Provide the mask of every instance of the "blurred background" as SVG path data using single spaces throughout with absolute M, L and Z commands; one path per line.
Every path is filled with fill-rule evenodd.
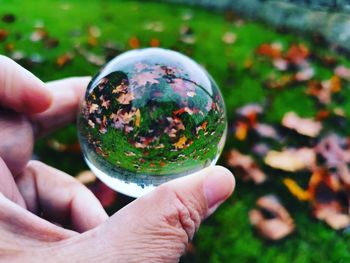
M 127 50 L 146 47 L 165 47 L 187 54 L 207 69 L 219 85 L 224 96 L 229 122 L 229 132 L 226 146 L 219 163 L 229 168 L 237 175 L 237 185 L 235 193 L 210 219 L 205 221 L 181 262 L 350 262 L 349 170 L 350 154 L 348 117 L 350 113 L 350 64 L 348 60 L 350 48 L 350 0 L 280 0 L 216 0 L 124 1 L 90 1 L 0 0 L 0 53 L 10 57 L 45 81 L 74 76 L 93 76 L 110 59 Z M 92 189 L 111 215 L 133 199 L 113 192 L 99 182 L 88 172 L 80 151 L 75 123 L 37 142 L 34 157 L 79 178 Z

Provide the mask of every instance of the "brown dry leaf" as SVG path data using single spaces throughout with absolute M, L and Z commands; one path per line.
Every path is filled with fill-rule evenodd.
M 322 139 L 318 144 L 315 149 L 318 154 L 319 154 L 325 159 L 327 167 L 337 167 L 342 164 L 346 163 L 350 163 L 350 147 L 349 142 L 346 138 L 342 138 L 335 134 L 330 134 Z
M 312 67 L 308 66 L 306 67 L 304 67 L 299 71 L 295 74 L 295 79 L 298 81 L 305 81 L 309 80 L 313 78 L 315 74 L 315 71 Z
M 258 135 L 262 136 L 260 137 L 270 138 L 275 140 L 279 140 L 280 138 L 280 137 L 277 132 L 275 128 L 271 125 L 266 124 L 262 123 L 257 123 L 254 127 L 254 129 Z
M 6 39 L 8 35 L 9 34 L 7 30 L 3 29 L 0 28 L 0 42 L 6 40 Z
M 341 78 L 349 81 L 350 79 L 350 68 L 348 68 L 342 65 L 338 66 L 334 69 L 334 74 L 340 77 Z
M 322 198 L 327 197 L 324 199 L 330 199 L 334 198 L 334 193 L 340 190 L 341 190 L 341 183 L 336 175 L 332 174 L 329 173 L 326 169 L 322 168 L 315 168 L 310 178 L 308 187 L 308 191 L 312 199 L 317 201 L 317 199 L 321 197 Z
M 339 175 L 334 173 L 329 173 L 325 168 L 319 168 L 314 171 L 310 179 L 309 184 L 308 191 L 310 195 L 313 199 L 313 215 L 318 219 L 324 221 L 331 227 L 336 230 L 345 228 L 350 226 L 350 222 L 349 207 L 347 203 L 350 196 L 346 186 L 343 184 L 342 180 Z
M 127 92 L 129 93 L 122 93 L 117 99 L 117 101 L 121 104 L 126 105 L 130 104 L 130 103 L 134 98 L 135 100 L 134 94 L 131 92 Z
M 236 170 L 238 176 L 242 177 L 242 179 L 247 181 L 252 180 L 257 184 L 260 184 L 266 181 L 266 176 L 262 170 L 260 169 L 251 156 L 247 155 L 244 155 L 239 152 L 235 150 L 231 150 L 228 154 L 226 160 L 228 166 L 237 169 L 237 172 Z
M 39 27 L 41 28 L 37 28 L 31 35 L 30 38 L 32 42 L 37 42 L 42 40 L 48 37 L 48 33 L 46 29 Z
M 324 220 L 329 226 L 336 230 L 343 229 L 349 226 L 350 224 L 350 217 L 348 214 L 336 213 L 331 213 L 327 215 Z
M 101 35 L 101 32 L 99 27 L 95 26 L 90 26 L 88 29 L 88 41 L 87 41 L 89 46 L 93 47 L 97 45 L 98 43 L 98 39 Z
M 273 59 L 280 58 L 281 58 L 282 54 L 282 46 L 280 43 L 276 43 L 268 44 L 266 43 L 259 46 L 256 51 L 257 54 L 269 57 Z
M 288 69 L 288 61 L 282 58 L 278 58 L 273 60 L 273 64 L 275 68 L 281 71 L 284 71 Z
M 348 165 L 346 163 L 342 163 L 337 166 L 337 174 L 341 180 L 344 184 L 344 186 L 350 186 L 350 171 Z
M 237 114 L 238 114 L 245 117 L 249 116 L 253 114 L 258 115 L 263 113 L 263 107 L 261 105 L 252 103 L 253 104 L 247 104 L 236 110 Z
M 256 204 L 258 208 L 250 211 L 249 216 L 250 221 L 252 225 L 256 227 L 257 230 L 260 235 L 267 239 L 276 241 L 284 238 L 289 235 L 294 231 L 295 227 L 293 220 L 286 209 L 282 206 L 277 198 L 273 195 L 269 195 L 261 197 L 257 200 Z M 267 213 L 270 216 L 266 216 Z
M 136 49 L 140 47 L 140 40 L 136 37 L 134 36 L 130 38 L 128 42 L 129 46 L 133 49 Z
M 61 68 L 68 64 L 69 63 L 73 60 L 74 56 L 72 53 L 66 53 L 62 55 L 58 57 L 57 57 L 56 61 L 56 65 Z
M 324 104 L 328 104 L 331 102 L 332 94 L 340 92 L 342 85 L 340 77 L 336 75 L 333 75 L 331 79 L 327 80 L 321 82 L 314 80 L 308 82 L 308 88 L 306 91 L 307 94 L 316 97 L 319 101 L 319 102 Z
M 289 49 L 287 52 L 286 56 L 285 56 L 288 61 L 293 64 L 300 65 L 306 62 L 304 61 L 309 57 L 310 53 L 309 49 L 303 44 L 299 43 L 301 44 L 293 44 Z
M 282 89 L 294 83 L 295 81 L 294 75 L 290 74 L 285 74 L 278 78 L 277 78 L 274 76 L 270 76 L 266 82 L 265 83 L 266 87 L 272 89 Z
M 350 226 L 350 215 L 343 212 L 338 202 L 334 201 L 327 203 L 319 203 L 314 206 L 314 210 L 313 211 L 316 218 L 320 220 L 324 221 L 332 228 L 336 230 L 343 229 Z
M 153 47 L 159 47 L 160 45 L 160 40 L 156 38 L 152 38 L 149 43 L 150 46 Z
M 331 114 L 332 113 L 328 110 L 322 110 L 318 111 L 315 117 L 315 120 L 320 121 L 322 121 L 328 118 Z
M 268 152 L 264 159 L 264 161 L 268 166 L 285 171 L 291 172 L 295 172 L 307 169 L 311 169 L 316 166 L 316 154 L 313 149 L 304 147 L 299 149 L 288 149 L 281 151 L 274 151 L 272 150 Z
M 310 118 L 302 118 L 298 116 L 295 112 L 289 112 L 284 115 L 284 116 L 282 120 L 282 124 L 283 126 L 296 131 L 298 133 L 306 136 L 313 137 L 317 137 L 319 134 L 322 128 L 322 124 L 321 123 Z

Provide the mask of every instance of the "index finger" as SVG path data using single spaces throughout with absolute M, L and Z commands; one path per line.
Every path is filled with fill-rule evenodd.
M 19 112 L 26 114 L 31 114 L 41 112 L 45 110 L 50 106 L 52 98 L 49 90 L 45 89 L 45 84 L 31 73 L 9 58 L 0 55 L 0 106 Z

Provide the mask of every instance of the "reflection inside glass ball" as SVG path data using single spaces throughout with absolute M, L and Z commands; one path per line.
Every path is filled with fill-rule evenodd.
M 208 74 L 199 65 L 189 58 L 177 52 L 158 48 L 148 48 L 139 50 L 129 51 L 117 57 L 107 64 L 92 80 L 89 84 L 78 117 L 78 125 L 79 137 L 85 159 L 90 168 L 102 181 L 115 190 L 133 197 L 138 197 L 165 182 L 175 178 L 193 173 L 216 163 L 224 145 L 226 134 L 226 119 L 224 102 L 218 87 Z

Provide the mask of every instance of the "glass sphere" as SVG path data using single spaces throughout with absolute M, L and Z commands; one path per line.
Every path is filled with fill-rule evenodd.
M 157 48 L 148 48 L 139 50 L 128 51 L 118 56 L 108 63 L 90 82 L 80 109 L 78 119 L 78 130 L 80 142 L 86 162 L 99 179 L 113 189 L 130 196 L 138 197 L 166 181 L 193 173 L 216 163 L 224 145 L 227 125 L 224 102 L 218 87 L 206 71 L 191 59 L 175 51 Z

